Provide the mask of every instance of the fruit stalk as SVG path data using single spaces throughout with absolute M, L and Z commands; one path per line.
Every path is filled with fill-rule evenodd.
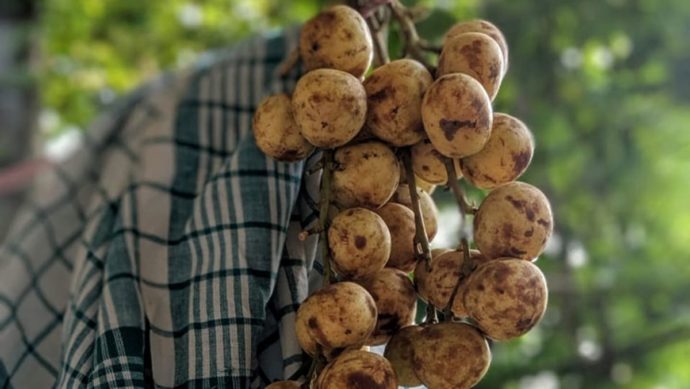
M 320 193 L 320 209 L 319 218 L 320 242 L 322 245 L 322 254 L 324 271 L 323 278 L 323 287 L 329 286 L 334 279 L 334 275 L 331 266 L 331 260 L 330 256 L 327 231 L 328 229 L 328 219 L 329 209 L 331 202 L 331 181 L 333 170 L 334 151 L 327 149 L 323 151 L 322 159 L 323 169 Z
M 387 7 L 391 10 L 392 15 L 396 20 L 400 28 L 402 41 L 404 42 L 404 55 L 407 55 L 423 64 L 433 75 L 435 72 L 435 68 L 427 59 L 425 55 L 425 50 L 434 51 L 428 43 L 419 37 L 413 19 L 411 18 L 407 8 L 398 0 L 391 0 Z
M 401 148 L 401 155 L 405 170 L 406 178 L 415 219 L 415 253 L 418 257 L 419 260 L 424 260 L 428 266 L 431 259 L 431 252 L 421 207 L 418 196 L 414 173 L 412 165 L 412 159 L 410 147 Z
M 477 267 L 471 257 L 469 249 L 469 239 L 466 226 L 466 220 L 467 214 L 473 214 L 477 211 L 467 200 L 463 189 L 459 184 L 454 164 L 452 159 L 446 159 L 445 161 L 448 178 L 447 186 L 451 189 L 456 199 L 461 218 L 460 225 L 460 249 L 462 250 L 464 259 L 461 266 L 460 274 L 449 299 L 447 306 L 443 309 L 445 321 L 452 318 L 452 306 L 459 289 L 460 283 Z

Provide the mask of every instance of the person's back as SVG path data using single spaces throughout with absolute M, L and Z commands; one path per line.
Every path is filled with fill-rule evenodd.
M 307 285 L 315 259 L 316 237 L 301 241 L 296 235 L 316 222 L 318 174 L 302 177 L 306 166 L 317 158 L 291 164 L 276 162 L 258 151 L 251 133 L 251 115 L 262 96 L 291 89 L 298 75 L 298 68 L 285 77 L 275 76 L 275 67 L 297 43 L 296 30 L 269 39 L 255 38 L 189 72 L 170 75 L 133 93 L 97 121 L 86 137 L 86 147 L 61 166 L 53 167 L 38 178 L 33 192 L 0 250 L 0 382 L 0 387 L 159 386 L 260 387 L 276 379 L 299 377 L 304 356 L 294 337 L 294 312 L 308 294 Z

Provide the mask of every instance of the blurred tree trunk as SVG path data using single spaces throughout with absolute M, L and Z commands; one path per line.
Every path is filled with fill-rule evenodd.
M 32 143 L 38 117 L 38 93 L 30 71 L 31 60 L 34 55 L 35 47 L 32 30 L 35 25 L 37 14 L 37 0 L 0 0 L 0 171 L 30 156 Z M 13 216 L 21 202 L 25 191 L 18 190 L 11 193 L 0 194 L 0 241 L 2 241 Z

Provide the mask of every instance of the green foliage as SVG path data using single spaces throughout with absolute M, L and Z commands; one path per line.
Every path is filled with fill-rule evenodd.
M 543 387 L 554 382 L 563 388 L 684 388 L 690 386 L 690 377 L 686 365 L 690 355 L 690 210 L 690 131 L 685 131 L 690 119 L 690 9 L 688 0 L 598 0 L 526 1 L 486 0 L 440 1 L 424 0 L 417 3 L 438 7 L 420 27 L 421 34 L 437 40 L 454 19 L 489 18 L 503 29 L 511 49 L 509 72 L 496 103 L 496 110 L 511 113 L 523 119 L 534 132 L 538 147 L 531 168 L 523 179 L 542 188 L 552 201 L 556 222 L 556 237 L 550 250 L 537 262 L 547 275 L 551 289 L 549 309 L 541 325 L 522 339 L 494 346 L 494 364 L 480 387 L 493 388 Z M 56 130 L 65 125 L 84 126 L 107 101 L 163 70 L 188 65 L 201 51 L 226 46 L 248 34 L 295 23 L 310 17 L 322 4 L 318 1 L 220 0 L 181 1 L 85 0 L 53 0 L 44 2 L 41 34 L 45 65 L 41 74 L 44 105 L 61 115 Z M 439 190 L 438 201 L 447 202 L 451 197 Z

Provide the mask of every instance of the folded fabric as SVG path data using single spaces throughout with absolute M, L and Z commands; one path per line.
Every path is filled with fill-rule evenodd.
M 84 136 L 84 147 L 67 162 L 41 175 L 0 250 L 0 388 L 151 387 L 198 387 L 259 388 L 276 379 L 300 377 L 304 356 L 294 337 L 294 316 L 299 303 L 309 294 L 309 285 L 320 282 L 320 264 L 312 271 L 317 251 L 316 236 L 301 242 L 297 233 L 316 224 L 319 174 L 307 175 L 305 167 L 317 161 L 317 154 L 305 162 L 288 164 L 274 161 L 260 153 L 251 134 L 252 114 L 260 99 L 270 93 L 292 90 L 300 69 L 280 78 L 274 69 L 297 44 L 297 31 L 291 30 L 280 36 L 255 38 L 209 58 L 192 71 L 167 76 L 135 92 L 101 117 Z

